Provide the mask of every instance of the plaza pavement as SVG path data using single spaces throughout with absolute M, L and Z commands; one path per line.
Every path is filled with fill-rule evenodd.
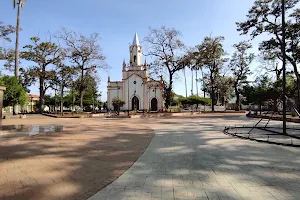
M 300 148 L 279 146 L 234 138 L 222 133 L 225 126 L 254 124 L 258 119 L 248 119 L 244 116 L 232 114 L 221 116 L 225 114 L 204 114 L 200 116 L 188 117 L 175 117 L 167 119 L 161 119 L 131 120 L 130 123 L 143 124 L 155 130 L 155 136 L 142 156 L 120 177 L 90 198 L 89 200 L 181 200 L 190 199 L 194 200 L 207 199 L 251 199 L 255 200 L 264 199 L 300 199 Z M 280 122 L 270 122 L 275 124 Z
M 139 157 L 144 151 L 150 142 L 154 134 L 153 130 L 142 125 L 132 124 L 125 123 L 121 121 L 114 122 L 95 119 L 60 119 L 47 117 L 39 115 L 28 115 L 26 119 L 10 119 L 2 121 L 4 125 L 15 125 L 19 124 L 28 125 L 36 124 L 41 125 L 53 124 L 65 126 L 62 132 L 44 134 L 27 137 L 23 134 L 16 134 L 13 132 L 2 132 L 0 128 L 0 200 L 81 200 L 86 199 L 114 180 L 127 170 Z

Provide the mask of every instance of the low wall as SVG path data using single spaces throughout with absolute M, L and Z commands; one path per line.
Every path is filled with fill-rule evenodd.
M 245 115 L 248 117 L 257 118 L 270 119 L 270 116 L 258 115 L 250 114 Z M 287 119 L 287 123 L 288 122 L 300 123 L 300 118 L 294 117 L 290 118 L 292 117 L 287 117 L 286 121 Z M 282 121 L 283 121 L 283 117 L 281 116 L 273 116 L 272 115 L 271 120 Z

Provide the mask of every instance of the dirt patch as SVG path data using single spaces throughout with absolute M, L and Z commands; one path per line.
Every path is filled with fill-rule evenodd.
M 62 119 L 37 117 L 33 119 L 5 121 L 5 124 L 60 124 L 64 126 L 63 132 L 57 133 L 49 133 L 32 137 L 10 138 L 0 138 L 0 199 L 84 199 L 88 198 L 114 180 L 128 169 L 139 157 L 145 150 L 149 144 L 154 134 L 153 130 L 141 125 L 131 124 L 121 121 L 109 121 L 93 119 Z

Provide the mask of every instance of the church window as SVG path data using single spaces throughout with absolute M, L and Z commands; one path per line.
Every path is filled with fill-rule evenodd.
M 132 82 L 135 84 L 136 84 L 136 81 Z
M 134 56 L 134 62 L 136 62 L 136 58 L 137 58 L 135 54 Z

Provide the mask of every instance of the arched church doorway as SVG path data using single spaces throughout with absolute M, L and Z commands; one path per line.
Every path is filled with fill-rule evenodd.
M 156 98 L 153 98 L 151 101 L 151 111 L 157 111 L 158 109 L 158 102 Z
M 132 110 L 139 110 L 139 100 L 135 95 L 132 99 Z

